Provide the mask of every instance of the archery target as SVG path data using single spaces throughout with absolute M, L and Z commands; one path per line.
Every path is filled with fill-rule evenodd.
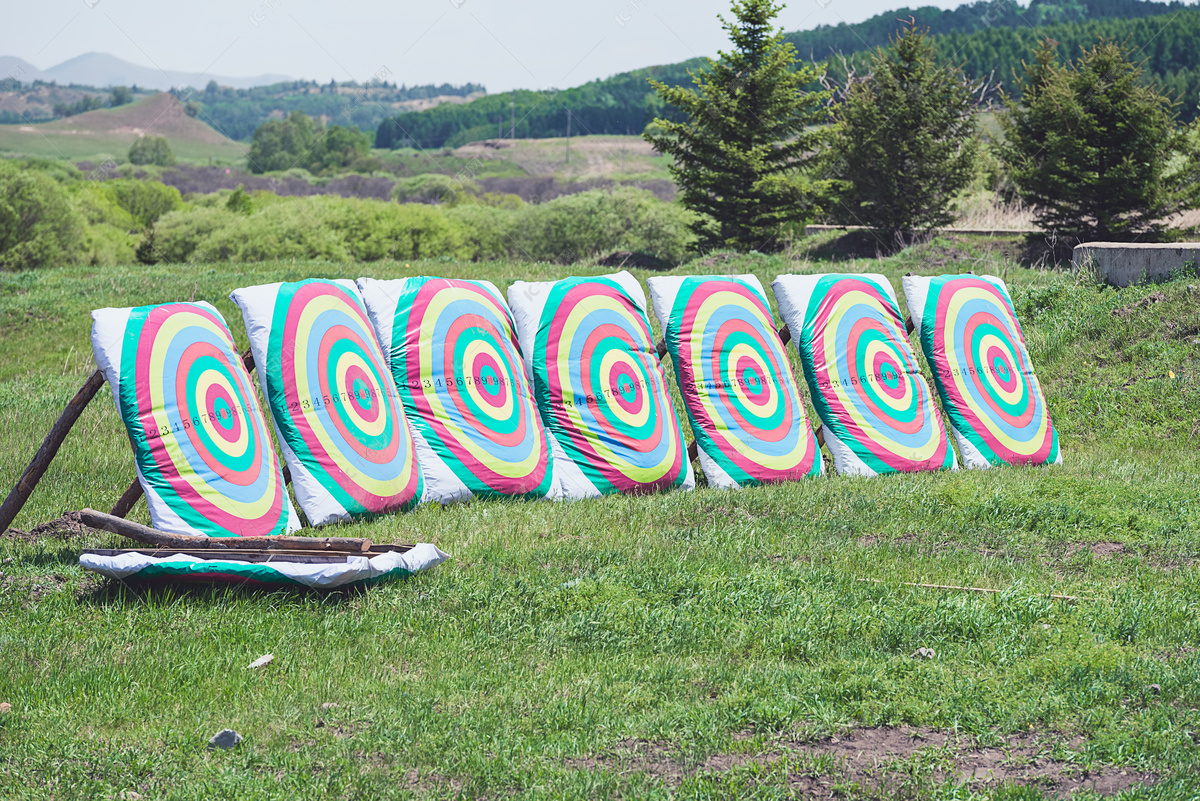
M 1030 362 L 1029 353 L 1006 286 L 1000 278 L 967 274 L 935 277 L 904 276 L 904 289 L 924 352 L 933 369 L 935 381 L 966 466 L 981 469 L 993 465 L 1062 463 L 1058 437 L 1052 424 L 1042 389 Z
M 712 486 L 731 487 L 794 480 L 821 473 L 822 465 L 816 440 L 808 420 L 767 300 L 756 276 L 732 276 L 652 277 L 648 282 L 653 307 L 660 322 L 707 478 Z
M 773 284 L 780 307 L 800 354 L 806 378 L 839 474 L 863 475 L 956 469 L 956 463 L 948 436 L 907 335 L 891 285 L 883 275 L 780 276 Z
M 422 478 L 410 429 L 356 287 L 351 281 L 310 280 L 238 289 L 230 297 L 242 310 L 261 382 L 292 475 L 298 503 L 312 525 L 409 509 L 419 502 L 422 492 Z
M 534 403 L 508 305 L 490 282 L 419 277 L 388 281 L 361 278 L 358 283 L 417 442 L 426 487 L 425 500 L 446 503 L 478 497 L 514 496 L 536 498 L 556 495 L 550 444 Z
M 154 527 L 174 534 L 215 537 L 283 534 L 299 526 L 283 481 L 281 468 L 252 385 L 225 322 L 217 310 L 208 303 L 171 303 L 128 309 L 101 309 L 93 312 L 92 343 L 96 361 L 109 384 L 134 450 L 136 465 Z
M 517 282 L 509 288 L 509 297 L 540 414 L 557 447 L 554 456 L 568 463 L 561 468 L 563 495 L 569 498 L 616 493 L 643 493 L 674 487 L 693 488 L 694 478 L 676 412 L 667 393 L 665 375 L 658 360 L 645 313 L 645 297 L 638 282 L 626 271 L 615 275 L 540 283 Z

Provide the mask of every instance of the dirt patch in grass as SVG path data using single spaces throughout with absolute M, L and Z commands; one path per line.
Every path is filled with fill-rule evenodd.
M 567 761 L 568 767 L 581 770 L 606 770 L 620 775 L 641 774 L 674 787 L 690 777 L 719 781 L 722 773 L 754 764 L 785 771 L 789 790 L 826 798 L 841 788 L 856 786 L 869 797 L 920 796 L 928 791 L 931 783 L 953 782 L 981 790 L 1007 784 L 1034 786 L 1051 797 L 1066 798 L 1084 788 L 1105 796 L 1157 781 L 1157 775 L 1107 766 L 1085 770 L 1081 766 L 1051 756 L 1059 744 L 1065 752 L 1079 751 L 1085 742 L 1080 738 L 1066 742 L 1055 736 L 1019 735 L 1008 738 L 1002 747 L 981 747 L 971 739 L 926 728 L 884 727 L 862 729 L 808 743 L 790 741 L 764 742 L 765 750 L 714 754 L 699 763 L 689 763 L 675 747 L 666 743 L 622 739 L 608 751 L 595 757 Z M 734 737 L 744 743 L 753 736 Z
M 1068 544 L 1064 555 L 1066 559 L 1086 551 L 1091 553 L 1094 558 L 1111 558 L 1126 555 L 1128 549 L 1124 543 L 1112 542 L 1073 542 Z
M 451 789 L 455 794 L 460 794 L 466 783 L 459 779 L 444 776 L 435 772 L 427 773 L 423 775 L 416 769 L 410 769 L 404 774 L 399 783 L 401 787 L 413 792 L 423 793 L 433 791 Z
M 59 518 L 40 524 L 27 532 L 16 528 L 9 528 L 0 534 L 0 538 L 18 542 L 33 543 L 43 539 L 56 539 L 66 541 L 83 537 L 91 533 L 91 529 L 81 523 L 71 512 Z
M 1156 291 L 1136 302 L 1127 306 L 1122 307 L 1115 309 L 1111 312 L 1112 316 L 1123 318 L 1132 316 L 1151 307 L 1153 305 L 1167 300 L 1166 294 L 1160 291 Z

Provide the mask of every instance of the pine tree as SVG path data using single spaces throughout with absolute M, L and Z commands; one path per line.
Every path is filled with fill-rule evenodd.
M 785 223 L 801 224 L 815 213 L 815 199 L 820 188 L 808 182 L 801 173 L 820 142 L 820 135 L 809 128 L 825 118 L 824 103 L 829 93 L 804 90 L 818 78 L 814 67 L 795 68 L 796 52 L 772 22 L 783 6 L 768 0 L 733 0 L 732 9 L 736 22 L 719 17 L 732 42 L 732 51 L 707 60 L 706 68 L 691 74 L 695 88 L 675 87 L 653 80 L 649 81 L 661 99 L 685 113 L 686 122 L 656 119 L 643 135 L 657 150 L 675 159 L 670 169 L 680 190 L 681 201 L 699 215 L 693 226 L 701 247 L 769 251 L 781 248 L 780 231 Z
M 1001 152 L 1023 199 L 1034 206 L 1039 226 L 1066 236 L 1094 240 L 1123 240 L 1162 233 L 1164 217 L 1195 204 L 1195 185 L 1188 182 L 1195 169 L 1195 156 L 1186 136 L 1175 127 L 1175 112 L 1170 100 L 1144 82 L 1142 65 L 1132 63 L 1123 44 L 1101 40 L 1075 64 L 1061 64 L 1053 40 L 1045 40 L 1026 69 L 1019 104 L 1010 98 L 1000 119 L 1006 140 Z
M 871 226 L 898 240 L 953 222 L 952 200 L 973 179 L 979 147 L 970 86 L 960 67 L 941 65 L 927 31 L 910 26 L 903 28 L 887 50 L 877 48 L 868 78 L 848 86 L 845 102 L 834 110 L 834 140 L 828 156 L 830 173 L 848 184 L 834 213 L 846 222 Z

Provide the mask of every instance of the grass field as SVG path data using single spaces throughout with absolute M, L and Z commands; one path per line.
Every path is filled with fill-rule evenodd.
M 753 272 L 766 282 L 783 272 L 882 271 L 898 289 L 903 273 L 965 271 L 1006 276 L 1062 439 L 1064 466 L 865 479 L 835 477 L 737 492 L 712 490 L 566 504 L 490 503 L 418 511 L 338 531 L 381 541 L 431 541 L 454 558 L 415 579 L 354 595 L 134 588 L 95 579 L 77 567 L 81 546 L 120 546 L 111 536 L 4 535 L 0 548 L 0 704 L 0 798 L 786 798 L 1034 798 L 1038 797 L 1200 798 L 1200 314 L 1196 279 L 1117 291 L 1069 276 L 1021 269 L 978 241 L 941 239 L 885 259 L 828 261 L 837 248 L 824 239 L 798 259 L 759 256 L 685 264 L 678 273 Z M 195 298 L 216 302 L 244 348 L 240 317 L 225 297 L 236 286 L 314 276 L 434 274 L 508 282 L 604 271 L 595 267 L 428 262 L 411 264 L 280 264 L 62 269 L 0 276 L 0 490 L 11 486 L 66 401 L 92 369 L 88 313 L 93 308 Z M 110 399 L 102 394 L 89 408 L 16 526 L 25 532 L 71 508 L 110 506 L 133 476 L 132 456 Z M 207 752 L 207 738 L 226 726 L 246 736 L 234 751 Z M 994 595 L 920 589 L 903 582 L 990 587 Z M 246 666 L 267 652 L 276 660 L 260 672 Z

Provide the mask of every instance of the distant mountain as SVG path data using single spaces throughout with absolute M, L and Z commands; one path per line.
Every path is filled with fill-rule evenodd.
M 215 80 L 219 85 L 243 89 L 291 80 L 288 76 L 272 74 L 239 78 L 152 68 L 137 65 L 107 54 L 93 52 L 76 57 L 45 70 L 43 80 L 55 80 L 62 84 L 76 84 L 101 88 L 115 86 L 136 86 L 144 88 L 163 90 L 187 85 L 202 90 L 210 80 Z
M 0 56 L 0 82 L 9 79 L 28 84 L 35 80 L 41 80 L 48 81 L 52 79 L 48 74 L 20 58 L 9 56 Z

